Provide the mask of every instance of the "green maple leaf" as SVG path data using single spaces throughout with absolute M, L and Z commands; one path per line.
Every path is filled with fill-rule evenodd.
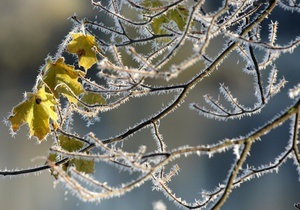
M 175 22 L 177 26 L 180 31 L 184 31 L 186 23 L 187 23 L 187 18 L 189 14 L 188 10 L 184 7 L 182 5 L 178 5 L 175 9 L 169 11 L 167 15 L 171 19 Z
M 51 94 L 46 92 L 44 85 L 35 93 L 26 93 L 27 96 L 25 100 L 15 107 L 14 107 L 12 111 L 12 115 L 8 119 L 11 123 L 11 127 L 14 132 L 18 131 L 20 126 L 26 123 L 28 124 L 30 137 L 33 136 L 37 137 L 39 141 L 42 141 L 50 131 L 50 118 L 55 124 L 58 119 L 57 114 L 55 110 L 56 102 L 54 96 Z
M 162 29 L 162 24 L 168 22 L 166 15 L 160 15 L 160 16 L 153 19 L 151 23 L 151 27 L 155 35 L 156 34 L 161 34 L 165 33 L 165 30 Z M 163 3 L 159 0 L 144 0 L 141 5 L 148 8 L 155 8 L 163 6 Z
M 90 35 L 85 35 L 81 33 L 74 33 L 76 34 L 72 34 L 72 41 L 68 44 L 67 49 L 68 52 L 77 54 L 79 66 L 82 66 L 86 70 L 90 69 L 97 61 L 96 54 L 92 49 L 94 46 L 98 46 L 95 40 L 95 37 Z
M 57 59 L 57 60 L 54 64 L 52 60 L 49 56 L 46 60 L 46 63 L 42 70 L 44 74 L 43 76 L 43 80 L 51 90 L 54 94 L 56 98 L 58 98 L 60 93 L 61 94 L 66 97 L 67 97 L 68 101 L 73 103 L 76 104 L 77 100 L 75 96 L 73 95 L 77 96 L 85 91 L 82 85 L 78 80 L 79 78 L 84 76 L 86 74 L 80 70 L 76 70 L 75 71 L 74 66 L 65 64 L 64 59 L 62 58 Z
M 68 165 L 75 165 L 76 169 L 77 170 L 81 172 L 88 173 L 93 173 L 94 171 L 94 161 L 92 160 L 88 160 L 75 158 L 71 160 L 66 164 L 64 166 L 64 170 L 68 170 L 66 169 L 70 166 Z M 84 143 L 73 138 L 70 138 L 66 136 L 62 135 L 60 135 L 59 138 L 59 144 L 63 149 L 68 151 L 71 152 L 80 150 L 84 145 Z
M 72 152 L 80 150 L 84 145 L 84 143 L 75 139 L 71 138 L 68 137 L 64 135 L 60 135 L 59 138 L 59 144 L 61 147 L 62 148 L 67 151 Z
M 76 159 L 74 159 L 70 161 L 70 163 L 75 165 L 76 169 L 77 170 L 81 172 L 87 173 L 90 174 L 94 172 L 94 161 L 92 160 Z
M 102 96 L 100 94 L 88 91 L 89 92 L 85 92 L 82 96 L 80 100 L 85 103 L 89 105 L 101 104 L 105 104 L 106 102 L 105 98 Z M 81 105 L 80 102 L 79 105 Z
M 66 171 L 67 171 L 68 167 L 74 165 L 76 169 L 77 170 L 81 172 L 88 173 L 93 173 L 94 171 L 94 165 L 95 165 L 93 160 L 87 160 L 83 159 L 73 158 L 63 165 L 63 170 Z M 71 152 L 77 151 L 83 148 L 84 144 L 84 143 L 73 138 L 70 138 L 64 135 L 60 135 L 58 138 L 59 140 L 58 142 L 62 149 Z M 51 161 L 56 161 L 57 159 L 57 155 L 52 153 L 52 154 L 49 155 L 48 159 Z M 52 170 L 52 175 L 57 179 L 58 177 Z
M 162 14 L 157 17 L 154 18 L 151 23 L 151 27 L 153 31 L 154 34 L 163 34 L 167 31 L 163 28 L 163 24 L 167 24 L 172 20 L 174 21 L 180 31 L 183 31 L 186 24 L 188 15 L 189 15 L 188 11 L 185 7 L 181 5 L 177 5 L 174 9 L 169 9 L 166 13 Z M 149 8 L 153 8 L 165 6 L 164 5 L 161 0 L 144 0 L 142 3 L 143 6 Z

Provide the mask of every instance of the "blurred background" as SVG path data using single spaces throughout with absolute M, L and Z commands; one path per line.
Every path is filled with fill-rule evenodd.
M 47 1 L 25 0 L 0 0 L 0 29 L 0 119 L 5 119 L 12 108 L 23 99 L 23 93 L 32 89 L 38 70 L 42 66 L 47 55 L 54 55 L 60 42 L 72 27 L 72 23 L 68 18 L 75 13 L 80 17 L 93 17 L 98 13 L 90 6 L 90 1 L 74 0 L 57 0 Z M 285 54 L 276 63 L 279 73 L 278 78 L 284 77 L 289 82 L 281 92 L 273 98 L 261 114 L 240 120 L 230 121 L 225 123 L 205 118 L 188 109 L 189 102 L 203 102 L 202 95 L 208 93 L 217 96 L 220 81 L 226 84 L 239 99 L 250 106 L 255 98 L 247 91 L 252 85 L 252 80 L 238 69 L 237 61 L 229 58 L 214 75 L 195 88 L 191 93 L 185 104 L 161 122 L 161 130 L 169 150 L 182 145 L 192 145 L 216 143 L 220 140 L 244 135 L 269 121 L 277 114 L 293 103 L 287 96 L 288 89 L 296 85 L 300 79 L 299 66 L 300 50 L 296 49 L 293 54 Z M 98 204 L 85 203 L 74 197 L 59 185 L 54 188 L 53 177 L 46 171 L 37 176 L 31 174 L 25 177 L 20 177 L 0 179 L 0 209 L 19 210 L 50 210 L 54 209 L 73 210 L 81 209 L 88 210 L 96 209 L 123 210 L 142 209 L 151 210 L 153 202 L 161 200 L 167 205 L 168 210 L 177 208 L 159 192 L 152 191 L 150 182 L 121 197 L 103 201 Z M 291 159 L 280 168 L 278 173 L 269 174 L 246 183 L 234 190 L 223 209 L 294 209 L 293 204 L 300 201 L 300 190 L 299 177 Z M 212 190 L 227 177 L 227 171 L 231 166 L 234 154 L 230 151 L 225 153 L 217 155 L 210 159 L 206 157 L 188 157 L 175 162 L 181 169 L 179 175 L 173 178 L 172 188 L 178 196 L 192 202 L 200 195 L 201 189 Z M 23 126 L 15 137 L 10 136 L 9 127 L 1 122 L 0 127 L 0 170 L 27 168 L 44 163 L 48 149 L 51 144 L 51 138 L 41 144 L 27 138 L 27 129 Z M 160 109 L 163 104 L 167 104 L 172 95 L 135 99 L 114 112 L 102 114 L 100 123 L 91 127 L 92 131 L 96 133 L 100 138 L 105 138 L 122 132 L 126 127 L 131 126 Z M 272 162 L 283 150 L 289 137 L 289 122 L 264 137 L 261 142 L 257 142 L 254 147 L 247 163 L 256 166 Z M 267 32 L 267 24 L 278 19 L 279 23 L 278 43 L 283 44 L 300 34 L 300 19 L 299 14 L 287 13 L 279 9 L 263 25 L 263 33 Z M 123 146 L 133 152 L 140 145 L 146 145 L 150 148 L 154 146 L 149 130 L 143 130 Z M 105 165 L 101 165 L 97 169 L 96 175 L 111 183 L 132 179 Z M 82 134 L 88 132 L 83 123 L 79 121 L 75 126 L 79 127 Z M 189 79 L 192 73 L 183 75 L 183 80 Z

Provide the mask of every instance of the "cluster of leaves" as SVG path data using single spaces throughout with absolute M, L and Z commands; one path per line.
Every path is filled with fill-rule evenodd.
M 44 140 L 50 132 L 59 129 L 62 124 L 59 111 L 60 101 L 61 97 L 66 98 L 69 103 L 79 107 L 83 104 L 105 103 L 104 98 L 97 94 L 84 90 L 81 79 L 85 77 L 86 71 L 92 67 L 97 61 L 95 50 L 92 49 L 97 46 L 94 36 L 83 34 L 85 33 L 72 33 L 72 39 L 67 46 L 66 52 L 78 55 L 78 65 L 84 68 L 84 70 L 78 70 L 72 65 L 66 64 L 64 57 L 60 57 L 53 61 L 51 57 L 46 58 L 45 65 L 42 67 L 39 78 L 33 92 L 26 93 L 23 101 L 15 107 L 13 109 L 11 114 L 8 119 L 11 123 L 11 128 L 14 133 L 19 130 L 20 126 L 27 124 L 29 129 L 29 137 L 36 137 L 40 142 Z M 61 134 L 58 138 L 58 144 L 65 150 L 70 152 L 79 150 L 84 146 L 82 142 L 77 141 Z M 67 169 L 67 165 L 74 164 L 79 171 L 89 173 L 93 173 L 93 161 L 74 159 L 65 164 L 63 168 Z M 48 158 L 53 161 L 58 159 L 57 155 L 51 154 Z
M 97 94 L 85 90 L 79 78 L 84 78 L 87 70 L 91 68 L 97 61 L 96 53 L 98 49 L 98 45 L 95 40 L 95 36 L 84 34 L 86 33 L 74 33 L 71 40 L 65 49 L 69 53 L 76 54 L 78 58 L 78 66 L 83 67 L 84 71 L 75 69 L 73 65 L 66 64 L 64 57 L 58 57 L 55 61 L 50 57 L 46 58 L 46 62 L 41 71 L 41 76 L 38 80 L 36 85 L 32 93 L 26 93 L 23 101 L 12 110 L 12 114 L 8 119 L 11 123 L 11 127 L 14 133 L 24 124 L 28 124 L 30 132 L 30 137 L 35 136 L 40 141 L 44 140 L 46 136 L 50 133 L 50 124 L 52 123 L 54 129 L 58 128 L 58 115 L 56 107 L 61 96 L 65 97 L 69 102 L 79 106 L 83 103 L 93 104 L 98 103 L 105 103 L 104 98 Z M 154 34 L 158 35 L 165 32 L 163 25 L 173 21 L 177 26 L 180 31 L 183 31 L 188 17 L 188 10 L 181 5 L 177 5 L 172 9 L 163 9 L 162 14 L 152 19 L 151 26 Z M 141 5 L 149 9 L 148 13 L 153 15 L 156 10 L 164 5 L 162 1 L 158 0 L 152 1 L 144 0 Z
M 55 124 L 54 129 L 57 127 L 58 115 L 55 105 L 57 105 L 59 99 L 62 95 L 71 103 L 76 104 L 80 103 L 78 98 L 81 94 L 85 101 L 94 100 L 95 95 L 91 95 L 91 93 L 85 91 L 83 86 L 79 79 L 85 77 L 85 72 L 80 70 L 76 70 L 74 66 L 66 64 L 62 56 L 54 61 L 49 56 L 41 71 L 41 78 L 37 81 L 38 83 L 33 93 L 25 94 L 25 100 L 23 101 L 12 110 L 12 114 L 8 119 L 12 125 L 12 129 L 15 133 L 21 125 L 27 123 L 30 131 L 30 137 L 35 135 L 41 142 L 50 132 L 50 119 Z M 78 64 L 83 67 L 86 72 L 89 69 L 97 62 L 96 53 L 92 48 L 97 46 L 94 36 L 88 35 L 81 33 L 72 34 L 73 40 L 67 45 L 67 52 L 76 54 L 78 57 Z
M 59 111 L 61 107 L 60 102 L 61 97 L 66 98 L 69 103 L 74 105 L 79 108 L 84 108 L 84 104 L 106 104 L 105 100 L 100 94 L 85 90 L 82 84 L 82 80 L 86 75 L 87 71 L 97 62 L 96 52 L 100 52 L 94 36 L 84 33 L 75 33 L 71 34 L 72 40 L 66 45 L 66 52 L 77 55 L 78 66 L 83 68 L 83 70 L 75 69 L 75 66 L 67 64 L 64 57 L 53 58 L 47 57 L 44 65 L 41 69 L 37 82 L 32 92 L 25 94 L 24 99 L 21 103 L 14 107 L 8 119 L 11 123 L 11 128 L 13 132 L 17 132 L 22 125 L 27 124 L 29 129 L 29 137 L 36 137 L 40 143 L 51 133 L 61 127 L 63 123 Z M 149 10 L 143 14 L 146 16 L 156 16 L 151 23 L 152 30 L 155 35 L 166 33 L 164 26 L 173 21 L 180 31 L 183 31 L 188 17 L 188 10 L 181 5 L 177 5 L 172 9 L 163 9 L 164 2 L 158 0 L 152 1 L 144 0 L 141 5 Z M 56 143 L 64 150 L 71 152 L 78 151 L 84 147 L 84 143 L 64 135 L 60 134 L 57 138 Z M 94 161 L 74 158 L 63 165 L 63 170 L 67 171 L 69 165 L 75 165 L 76 169 L 81 172 L 90 173 L 94 173 Z M 54 162 L 62 158 L 56 154 L 51 153 L 47 159 Z M 162 11 L 156 14 L 156 8 Z M 56 174 L 52 173 L 56 178 Z
M 25 93 L 24 99 L 21 103 L 14 107 L 8 119 L 11 123 L 11 128 L 13 132 L 17 132 L 22 125 L 27 124 L 29 129 L 29 137 L 36 137 L 41 142 L 46 139 L 47 135 L 59 128 L 62 124 L 59 111 L 60 102 L 59 101 L 61 97 L 66 98 L 69 103 L 83 109 L 83 104 L 105 104 L 105 99 L 100 95 L 84 89 L 81 79 L 85 77 L 86 73 L 97 61 L 96 53 L 99 49 L 98 45 L 95 40 L 95 36 L 84 33 L 75 33 L 71 34 L 72 40 L 66 45 L 66 52 L 77 55 L 78 62 L 78 66 L 83 68 L 83 70 L 75 69 L 75 66 L 66 64 L 64 57 L 59 57 L 55 59 L 47 57 L 42 68 L 33 92 Z M 151 26 L 154 34 L 157 35 L 165 33 L 164 26 L 172 21 L 176 24 L 179 30 L 183 32 L 188 16 L 188 10 L 184 7 L 180 5 L 176 5 L 173 9 L 165 9 L 156 17 L 152 19 Z M 57 143 L 65 150 L 71 152 L 80 150 L 84 146 L 83 143 L 63 135 L 59 135 Z M 74 164 L 79 171 L 90 173 L 94 172 L 94 165 L 93 161 L 75 159 L 64 164 L 64 170 L 67 170 L 69 165 Z M 141 5 L 150 9 L 144 15 L 153 15 L 157 8 L 163 7 L 163 2 L 159 0 L 152 1 L 144 0 Z M 49 160 L 55 161 L 61 158 L 54 154 L 50 154 Z

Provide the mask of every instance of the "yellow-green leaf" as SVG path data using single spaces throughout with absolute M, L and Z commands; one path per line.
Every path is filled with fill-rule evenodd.
M 76 169 L 77 170 L 81 172 L 88 173 L 93 173 L 94 171 L 94 160 L 88 160 L 76 158 L 72 158 L 67 162 L 63 164 L 62 169 L 66 172 L 70 166 L 74 165 Z M 80 141 L 73 138 L 70 138 L 64 135 L 61 135 L 57 138 L 59 138 L 58 144 L 62 147 L 61 148 L 69 152 L 72 152 L 77 151 L 83 148 L 84 144 L 84 143 Z M 48 159 L 53 162 L 57 160 L 57 154 L 51 154 L 53 153 L 49 154 Z M 58 177 L 59 176 L 52 171 L 51 170 L 51 174 L 57 179 Z
M 89 105 L 101 104 L 105 104 L 106 102 L 105 98 L 102 96 L 100 94 L 88 91 L 89 92 L 85 92 L 81 98 L 81 101 Z
M 74 159 L 70 161 L 70 163 L 75 165 L 76 169 L 77 170 L 81 172 L 88 173 L 90 174 L 94 172 L 94 165 L 95 165 L 93 160 L 76 159 Z
M 92 49 L 94 46 L 98 46 L 95 40 L 95 37 L 90 35 L 85 35 L 81 33 L 74 33 L 76 34 L 72 34 L 72 41 L 68 44 L 67 49 L 68 52 L 77 54 L 79 66 L 82 66 L 86 70 L 90 69 L 97 61 L 96 54 Z
M 187 9 L 180 5 L 174 9 L 169 11 L 168 13 L 168 17 L 175 22 L 177 26 L 180 31 L 184 31 L 184 28 L 187 22 L 187 18 L 189 14 Z
M 77 96 L 80 94 L 84 92 L 83 86 L 82 85 L 78 80 L 79 78 L 84 76 L 86 74 L 85 73 L 79 70 L 75 70 L 73 65 L 68 65 L 65 63 L 63 58 L 61 58 L 57 59 L 55 63 L 53 62 L 51 58 L 48 57 L 46 60 L 46 63 L 42 70 L 44 74 L 43 79 L 43 80 L 51 90 L 54 94 L 57 99 L 61 93 L 64 97 L 67 97 L 68 101 L 73 103 L 76 104 L 77 100 L 75 96 L 73 95 Z
M 163 22 L 164 23 L 167 23 L 168 21 L 166 17 L 166 15 L 160 15 L 152 20 L 151 24 L 151 28 L 152 28 L 154 34 L 162 34 L 166 32 L 162 27 Z M 142 6 L 149 8 L 155 8 L 163 6 L 163 3 L 159 0 L 145 0 L 142 2 Z
M 53 95 L 46 92 L 44 85 L 35 93 L 28 93 L 26 99 L 14 108 L 13 107 L 12 114 L 8 119 L 11 123 L 11 127 L 14 132 L 18 131 L 19 127 L 26 123 L 28 124 L 30 137 L 33 136 L 37 137 L 40 141 L 44 139 L 47 134 L 50 133 L 50 119 L 55 122 L 59 119 L 55 110 L 55 105 L 57 104 Z
M 63 149 L 68 151 L 71 152 L 80 150 L 84 145 L 84 143 L 75 139 L 71 138 L 68 137 L 64 135 L 60 135 L 59 138 L 59 144 Z
M 172 20 L 174 21 L 180 31 L 183 31 L 187 21 L 188 14 L 188 9 L 181 5 L 177 5 L 174 9 L 170 9 L 166 12 L 153 19 L 151 23 L 151 27 L 153 31 L 154 34 L 161 34 L 166 33 L 166 31 L 163 27 L 163 24 L 167 24 Z M 164 5 L 161 0 L 144 0 L 142 3 L 143 6 L 148 8 L 163 7 Z

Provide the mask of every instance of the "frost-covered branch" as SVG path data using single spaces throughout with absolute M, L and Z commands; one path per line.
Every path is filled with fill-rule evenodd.
M 75 195 L 85 201 L 95 202 L 123 195 L 151 180 L 154 190 L 161 192 L 178 206 L 189 209 L 220 209 L 228 199 L 235 188 L 250 180 L 278 170 L 288 159 L 292 159 L 299 173 L 300 170 L 299 139 L 299 117 L 300 111 L 298 83 L 289 92 L 291 106 L 268 122 L 258 122 L 243 136 L 232 138 L 225 137 L 216 144 L 216 139 L 212 139 L 205 145 L 199 141 L 193 146 L 186 146 L 186 139 L 178 146 L 172 147 L 165 136 L 164 120 L 190 101 L 191 112 L 197 111 L 201 116 L 224 121 L 240 119 L 260 114 L 263 109 L 272 102 L 271 98 L 284 89 L 286 81 L 277 67 L 275 63 L 283 53 L 293 53 L 299 46 L 299 35 L 281 45 L 276 44 L 282 38 L 277 35 L 281 23 L 269 21 L 267 41 L 263 39 L 262 24 L 271 15 L 276 7 L 299 13 L 299 4 L 294 1 L 246 1 L 224 0 L 218 8 L 210 7 L 209 2 L 200 0 L 196 1 L 182 0 L 173 1 L 159 0 L 114 0 L 110 1 L 91 1 L 92 6 L 100 13 L 95 19 L 80 18 L 75 15 L 70 18 L 74 26 L 62 42 L 55 56 L 47 58 L 45 64 L 40 71 L 32 93 L 26 94 L 24 101 L 15 107 L 7 120 L 13 134 L 24 124 L 28 124 L 30 137 L 37 137 L 40 142 L 50 136 L 53 140 L 45 165 L 23 170 L 0 171 L 1 176 L 16 176 L 50 170 L 57 183 L 61 183 Z M 195 156 L 200 159 L 206 156 L 213 159 L 216 154 L 229 153 L 234 154 L 231 166 L 223 183 L 212 189 L 202 189 L 200 195 L 195 195 L 195 200 L 191 202 L 189 198 L 183 198 L 173 191 L 173 181 L 184 172 L 175 161 L 184 159 L 188 156 Z M 133 101 L 139 101 L 146 97 L 165 96 L 165 102 L 148 116 L 139 116 L 139 122 L 107 137 L 102 137 L 92 132 L 82 133 L 76 125 L 76 115 L 81 116 L 88 126 L 92 125 L 97 128 L 103 126 L 100 117 L 105 111 L 107 115 Z M 244 92 L 244 96 L 254 96 L 254 101 L 248 100 L 252 105 L 243 105 L 238 95 L 232 90 L 230 81 L 221 82 L 219 90 L 221 97 L 214 98 L 211 93 L 204 95 L 204 101 L 209 109 L 192 97 L 191 91 L 197 92 L 199 87 L 215 75 L 217 70 L 226 71 L 224 65 L 235 52 L 242 63 L 234 68 L 246 76 L 252 87 Z M 268 141 L 267 134 L 278 128 L 285 122 L 291 120 L 290 138 L 278 157 L 274 157 L 270 163 L 257 167 L 248 163 L 248 157 L 257 141 Z M 131 177 L 131 182 L 108 183 L 94 171 L 101 164 L 108 165 Z M 148 129 L 152 134 L 138 141 L 134 138 L 139 131 Z M 76 66 L 67 64 L 66 54 L 74 55 Z M 137 144 L 138 149 L 128 152 L 127 143 Z M 143 146 L 150 142 L 154 144 L 154 148 Z M 237 80 L 236 75 L 232 75 L 230 79 Z M 185 124 L 185 119 L 180 119 L 181 123 Z M 175 138 L 176 143 L 181 141 Z M 143 107 L 137 106 L 142 111 Z

